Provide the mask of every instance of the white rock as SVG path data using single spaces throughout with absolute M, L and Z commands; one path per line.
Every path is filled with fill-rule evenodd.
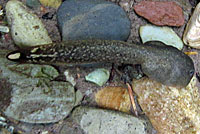
M 11 34 L 14 41 L 16 45 L 17 45 L 20 47 L 26 47 L 40 45 L 52 43 L 47 31 L 39 18 L 29 10 L 28 9 L 24 4 L 16 0 L 10 0 L 6 5 L 6 16 L 9 24 L 11 28 Z
M 88 74 L 85 78 L 86 80 L 94 83 L 100 86 L 101 86 L 106 83 L 109 78 L 110 74 L 108 70 L 103 68 L 99 68 L 101 69 L 96 69 L 96 70 Z
M 143 25 L 145 26 L 141 26 L 139 32 L 140 32 L 140 36 L 142 40 L 143 44 L 144 43 L 148 41 L 154 41 L 152 40 L 160 41 L 167 45 L 168 45 L 178 48 L 180 51 L 183 47 L 183 43 L 182 41 L 179 37 L 171 28 L 167 27 L 161 27 L 150 25 Z
M 193 47 L 199 49 L 200 49 L 200 2 L 196 7 L 190 19 L 187 24 L 186 28 L 184 32 L 183 38 L 183 42 L 187 45 L 191 47 Z

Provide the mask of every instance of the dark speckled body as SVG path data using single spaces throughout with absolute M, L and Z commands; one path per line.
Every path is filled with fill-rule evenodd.
M 153 41 L 142 44 L 132 44 L 120 41 L 96 40 L 79 40 L 75 41 L 71 41 L 49 44 L 50 45 L 39 46 L 27 49 L 22 50 L 18 50 L 10 53 L 7 57 L 12 54 L 20 53 L 20 57 L 16 59 L 10 59 L 10 60 L 23 62 L 38 63 L 49 63 L 47 64 L 56 63 L 67 63 L 100 62 L 122 63 L 127 64 L 141 64 L 143 72 L 149 77 L 153 79 L 166 85 L 177 86 L 186 86 L 190 81 L 194 73 L 194 66 L 193 62 L 190 57 L 184 54 L 184 53 L 173 47 L 164 45 L 163 43 L 157 41 Z

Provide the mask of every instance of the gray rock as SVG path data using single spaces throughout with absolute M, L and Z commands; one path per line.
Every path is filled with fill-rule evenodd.
M 131 24 L 125 12 L 122 8 L 115 4 L 114 3 L 102 0 L 67 0 L 62 3 L 57 12 L 57 16 L 58 24 L 60 30 L 62 34 L 62 39 L 65 40 L 87 39 L 98 39 L 119 40 L 127 40 L 128 36 L 129 36 Z
M 1 69 L 0 78 L 0 108 L 5 115 L 14 119 L 25 122 L 32 123 L 47 123 L 56 122 L 60 120 L 65 118 L 71 111 L 74 106 L 81 100 L 81 94 L 77 99 L 75 94 L 74 87 L 70 83 L 66 82 L 62 82 L 52 81 L 52 80 L 59 75 L 56 69 L 48 65 L 43 65 L 21 64 L 16 64 L 4 58 L 7 52 L 7 51 L 0 50 L 0 71 Z
M 151 132 L 150 127 L 148 124 L 148 122 L 142 119 L 140 119 L 130 115 L 114 111 L 99 109 L 92 108 L 86 107 L 84 107 L 80 106 L 82 107 L 78 107 L 73 111 L 72 116 L 72 118 L 78 123 L 79 123 L 85 134 L 146 134 Z

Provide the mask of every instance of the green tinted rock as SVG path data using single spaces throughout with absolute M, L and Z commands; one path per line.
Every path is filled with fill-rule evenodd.
M 19 64 L 18 65 L 6 59 L 5 56 L 7 53 L 7 51 L 0 50 L 0 71 L 1 69 L 0 78 L 0 108 L 5 115 L 12 118 L 16 120 L 31 123 L 47 123 L 56 122 L 60 120 L 65 118 L 71 111 L 79 99 L 80 102 L 80 97 L 76 98 L 76 94 L 72 85 L 68 82 L 64 82 L 52 81 L 52 79 L 56 77 L 59 73 L 53 67 L 46 65 Z

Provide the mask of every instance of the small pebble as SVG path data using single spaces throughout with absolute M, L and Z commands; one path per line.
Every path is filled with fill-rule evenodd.
M 187 45 L 194 48 L 200 49 L 200 33 L 199 35 L 200 31 L 200 2 L 196 7 L 189 21 L 188 22 L 184 32 L 183 38 L 183 42 Z
M 66 79 L 66 81 L 70 82 L 74 87 L 76 84 L 76 82 L 74 78 L 70 73 L 68 70 L 65 70 L 64 74 Z
M 175 47 L 180 50 L 182 50 L 183 46 L 183 43 L 179 36 L 170 28 L 168 27 L 161 27 L 150 25 L 143 25 L 145 26 L 141 26 L 139 32 L 140 32 L 140 36 L 141 38 L 143 43 L 150 41 L 154 41 L 154 40 L 163 42 L 164 44 L 169 45 Z
M 101 68 L 102 69 L 97 69 L 94 71 L 88 74 L 85 78 L 86 80 L 94 83 L 100 86 L 101 86 L 106 83 L 109 78 L 110 74 L 108 70 Z
M 39 0 L 42 5 L 45 6 L 56 8 L 57 8 L 61 5 L 62 1 L 63 0 Z
M 61 31 L 62 38 L 63 40 L 90 39 L 97 39 L 118 40 L 122 40 L 124 41 L 128 39 L 130 32 L 131 23 L 125 11 L 119 6 L 111 2 L 102 0 L 67 0 L 62 3 L 57 12 L 57 17 L 59 30 Z
M 41 5 L 40 4 L 39 0 L 26 0 L 26 5 L 31 8 L 37 8 Z
M 15 44 L 19 46 L 20 47 L 28 47 L 32 46 L 41 45 L 52 43 L 52 42 L 44 25 L 42 23 L 37 16 L 30 11 L 24 4 L 16 0 L 10 0 L 6 5 L 6 16 L 9 24 L 11 28 L 11 34 L 13 41 L 14 39 Z
M 8 33 L 9 32 L 9 28 L 6 26 L 1 26 L 0 24 L 0 32 Z
M 184 23 L 184 18 L 182 8 L 174 2 L 173 1 L 169 2 L 153 1 L 143 1 L 141 2 L 140 2 L 134 6 L 134 9 L 137 14 L 143 17 L 152 23 L 156 25 L 163 26 L 165 25 L 170 26 L 182 26 Z

